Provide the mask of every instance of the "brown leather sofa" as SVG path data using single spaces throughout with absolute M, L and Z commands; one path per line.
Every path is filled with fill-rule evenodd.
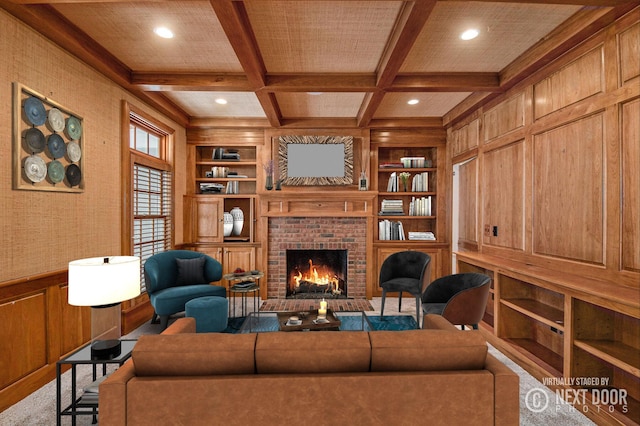
M 485 339 L 476 331 L 460 331 L 440 316 L 426 315 L 422 330 L 395 331 L 281 332 L 249 334 L 196 334 L 193 318 L 179 319 L 160 335 L 141 336 L 132 353 L 132 358 L 99 386 L 99 422 L 100 426 L 123 425 L 264 425 L 299 424 L 332 425 L 348 423 L 354 425 L 454 425 L 517 425 L 519 421 L 519 379 L 516 374 L 488 353 Z

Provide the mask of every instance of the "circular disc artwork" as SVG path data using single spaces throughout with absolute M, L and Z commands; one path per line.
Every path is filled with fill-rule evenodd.
M 43 159 L 36 155 L 31 155 L 25 159 L 24 167 L 25 173 L 28 179 L 34 183 L 41 182 L 46 176 L 47 172 L 47 168 L 45 163 Z
M 45 147 L 45 137 L 43 133 L 37 128 L 33 127 L 26 130 L 25 137 L 26 143 L 30 153 L 39 153 L 43 151 Z
M 82 133 L 82 126 L 79 120 L 75 117 L 72 116 L 67 119 L 66 124 L 66 131 L 69 136 L 72 140 L 79 140 Z
M 51 108 L 48 113 L 48 122 L 52 129 L 56 132 L 62 132 L 65 127 L 65 121 L 64 117 L 62 113 L 59 109 L 55 108 Z
M 45 123 L 47 116 L 45 108 L 41 100 L 33 96 L 31 96 L 24 101 L 24 108 L 26 117 L 29 122 L 34 125 L 39 126 Z
M 54 159 L 63 157 L 66 151 L 66 145 L 62 137 L 55 133 L 50 135 L 49 135 L 47 143 L 49 151 Z
M 63 164 L 56 160 L 54 160 L 49 163 L 48 168 L 48 175 L 52 182 L 57 183 L 61 182 L 65 176 L 65 170 Z
M 79 167 L 75 164 L 71 164 L 67 166 L 66 171 L 66 177 L 68 181 L 70 186 L 76 186 L 80 184 L 81 178 L 81 172 Z
M 70 161 L 75 163 L 79 161 L 81 157 L 82 153 L 82 151 L 78 143 L 74 141 L 72 141 L 67 144 L 66 152 L 67 150 L 67 155 Z

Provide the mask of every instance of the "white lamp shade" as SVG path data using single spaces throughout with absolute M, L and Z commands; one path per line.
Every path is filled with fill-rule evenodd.
M 117 303 L 134 298 L 140 294 L 140 259 L 135 256 L 113 256 L 109 257 L 99 257 L 76 260 L 69 263 L 68 274 L 68 303 L 76 306 L 99 306 Z

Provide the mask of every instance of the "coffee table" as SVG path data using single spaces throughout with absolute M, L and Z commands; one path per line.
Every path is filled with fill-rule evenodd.
M 339 331 L 372 331 L 373 327 L 370 322 L 367 315 L 362 311 L 334 311 L 328 310 L 327 314 L 332 313 L 335 318 L 341 324 L 326 324 L 315 327 L 295 326 L 286 326 L 284 325 L 291 316 L 301 316 L 299 312 L 250 312 L 246 319 L 240 328 L 239 333 L 272 332 L 280 331 L 284 327 L 286 331 L 341 330 Z M 307 321 L 312 323 L 317 315 L 317 311 L 303 311 L 307 313 Z

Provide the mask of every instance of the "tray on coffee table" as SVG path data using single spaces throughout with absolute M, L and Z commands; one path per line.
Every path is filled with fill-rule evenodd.
M 318 310 L 313 310 L 305 312 L 281 312 L 277 313 L 278 322 L 280 331 L 320 330 L 339 330 L 341 322 L 335 315 L 331 309 L 327 309 L 326 320 L 318 319 Z M 300 321 L 290 321 L 290 317 L 297 317 Z

